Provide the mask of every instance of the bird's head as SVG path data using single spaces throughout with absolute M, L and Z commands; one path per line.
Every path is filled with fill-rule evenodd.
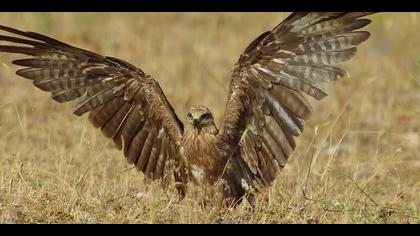
M 210 111 L 207 107 L 199 105 L 190 108 L 188 114 L 187 112 L 187 117 L 188 123 L 192 125 L 195 129 L 200 129 L 211 126 L 214 126 L 214 122 L 212 113 Z

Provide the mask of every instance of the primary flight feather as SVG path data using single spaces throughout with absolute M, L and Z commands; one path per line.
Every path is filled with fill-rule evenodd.
M 319 101 L 328 95 L 321 83 L 337 81 L 347 76 L 346 71 L 335 66 L 348 60 L 355 55 L 357 46 L 369 38 L 370 33 L 358 30 L 369 24 L 371 20 L 361 18 L 372 13 L 355 12 L 311 13 L 293 13 L 272 30 L 262 34 L 251 43 L 240 56 L 232 71 L 224 117 L 220 129 L 216 127 L 211 111 L 205 106 L 192 106 L 187 115 L 188 124 L 184 127 L 155 79 L 138 68 L 120 59 L 104 56 L 72 46 L 37 33 L 20 31 L 6 26 L 0 26 L 0 31 L 7 32 L 12 36 L 0 35 L 0 42 L 7 42 L 15 45 L 0 45 L 0 52 L 25 54 L 31 58 L 15 60 L 14 64 L 25 67 L 17 71 L 17 75 L 30 79 L 37 88 L 52 93 L 52 98 L 59 103 L 78 100 L 72 112 L 78 116 L 88 113 L 91 123 L 102 131 L 106 137 L 112 139 L 118 149 L 122 150 L 128 162 L 144 173 L 146 178 L 157 179 L 173 176 L 180 194 L 185 196 L 187 183 L 212 187 L 225 198 L 236 202 L 245 196 L 251 197 L 262 187 L 270 185 L 295 149 L 295 140 L 303 131 L 304 123 L 311 115 L 312 109 L 305 96 L 311 96 Z

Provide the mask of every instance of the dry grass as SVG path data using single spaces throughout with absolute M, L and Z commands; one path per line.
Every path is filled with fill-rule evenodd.
M 419 223 L 420 195 L 420 55 L 419 39 L 420 13 L 385 13 L 372 16 L 373 22 L 368 28 L 373 36 L 360 47 L 356 58 L 343 66 L 351 72 L 351 79 L 330 86 L 330 96 L 321 102 L 311 101 L 316 111 L 298 142 L 298 147 L 287 166 L 264 196 L 258 196 L 256 208 L 252 211 L 242 205 L 236 208 L 202 207 L 193 195 L 180 202 L 176 200 L 173 189 L 163 192 L 158 185 L 147 188 L 150 194 L 148 198 L 133 198 L 133 194 L 144 191 L 143 175 L 128 166 L 121 153 L 83 118 L 79 119 L 70 114 L 70 104 L 60 105 L 51 101 L 46 94 L 33 87 L 29 82 L 14 75 L 14 68 L 9 62 L 16 57 L 0 54 L 0 136 L 0 222 L 5 223 L 222 223 Z M 254 37 L 279 23 L 287 13 L 220 13 L 144 14 L 12 13 L 0 13 L 1 24 L 44 33 L 80 47 L 128 60 L 158 78 L 167 96 L 184 121 L 187 108 L 192 104 L 208 105 L 213 110 L 217 120 L 221 118 L 227 93 L 229 71 L 241 52 Z M 305 197 L 303 192 L 311 159 L 312 163 Z

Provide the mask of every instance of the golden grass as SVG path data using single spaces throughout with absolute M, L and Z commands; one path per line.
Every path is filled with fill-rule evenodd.
M 133 197 L 136 193 L 145 191 L 143 176 L 128 165 L 119 151 L 83 118 L 75 118 L 70 111 L 71 104 L 57 104 L 49 99 L 49 95 L 34 88 L 30 82 L 14 75 L 15 67 L 9 62 L 17 56 L 0 55 L 0 223 L 262 223 L 419 223 L 420 187 L 420 49 L 418 45 L 420 20 L 420 13 L 385 13 L 372 16 L 373 23 L 367 27 L 373 37 L 360 46 L 358 56 L 342 66 L 350 71 L 351 79 L 330 85 L 330 96 L 321 102 L 311 101 L 315 111 L 298 142 L 297 150 L 286 167 L 266 193 L 258 196 L 256 207 L 252 212 L 243 205 L 236 208 L 202 207 L 198 199 L 191 195 L 179 203 L 172 188 L 166 192 L 154 185 L 148 187 L 149 196 L 144 198 Z M 277 25 L 288 14 L 284 13 L 85 13 L 0 13 L 0 23 L 25 30 L 36 31 L 52 36 L 71 44 L 107 55 L 115 56 L 131 62 L 157 78 L 170 101 L 184 122 L 187 108 L 193 103 L 210 106 L 219 122 L 223 113 L 230 69 L 244 48 L 260 33 Z M 307 181 L 306 197 L 302 193 Z M 306 178 L 311 161 L 311 173 Z

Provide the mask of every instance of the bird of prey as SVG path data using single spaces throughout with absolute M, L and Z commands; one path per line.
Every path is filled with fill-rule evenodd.
M 211 187 L 225 199 L 238 202 L 245 196 L 253 196 L 262 189 L 270 185 L 284 166 L 295 148 L 295 138 L 302 134 L 305 122 L 313 112 L 306 96 L 320 100 L 328 95 L 321 83 L 336 81 L 346 77 L 348 72 L 334 65 L 345 62 L 355 55 L 357 46 L 369 38 L 369 32 L 359 30 L 371 22 L 363 17 L 370 14 L 362 12 L 327 12 L 293 13 L 273 29 L 262 34 L 249 44 L 239 58 L 232 71 L 224 116 L 220 128 L 216 127 L 211 111 L 207 107 L 198 105 L 190 108 L 186 117 L 188 122 L 185 127 L 164 94 L 157 80 L 137 67 L 123 60 L 98 54 L 66 44 L 55 39 L 33 32 L 26 32 L 0 25 L 0 30 L 7 34 L 0 35 L 0 42 L 8 42 L 0 46 L 0 52 L 24 54 L 30 57 L 13 61 L 16 65 L 26 67 L 17 71 L 17 75 L 31 80 L 36 87 L 52 94 L 52 99 L 60 103 L 78 100 L 72 112 L 79 117 L 87 112 L 93 126 L 100 129 L 107 138 L 112 139 L 118 149 L 122 151 L 128 162 L 144 173 L 146 179 L 173 178 L 180 196 L 185 196 L 187 183 Z

